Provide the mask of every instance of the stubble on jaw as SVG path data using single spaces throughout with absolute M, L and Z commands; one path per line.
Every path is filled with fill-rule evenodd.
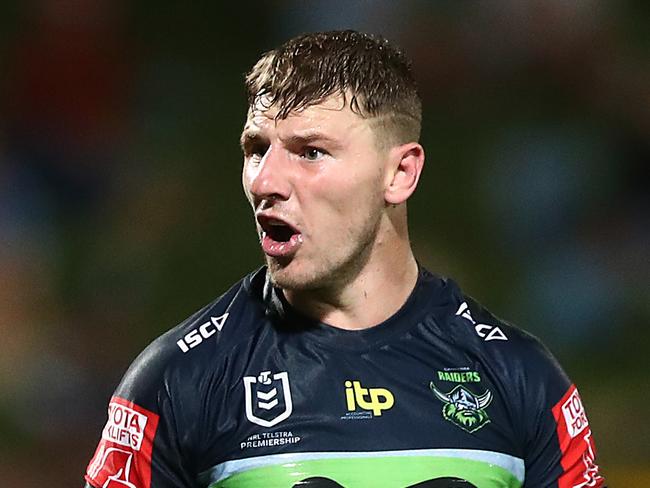
M 347 256 L 344 249 L 342 257 L 334 261 L 327 255 L 313 266 L 311 270 L 290 272 L 290 266 L 300 264 L 292 262 L 294 258 L 278 258 L 266 256 L 266 261 L 271 281 L 276 287 L 293 292 L 314 292 L 329 295 L 342 289 L 356 278 L 368 263 L 379 233 L 381 218 L 380 214 L 374 221 L 364 220 L 365 228 L 358 234 L 353 232 L 344 238 L 349 242 L 354 242 Z

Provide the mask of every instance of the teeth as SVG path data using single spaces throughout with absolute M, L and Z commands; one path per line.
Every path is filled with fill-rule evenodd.
M 278 220 L 269 220 L 268 223 L 269 225 L 274 226 L 283 226 L 287 225 L 283 222 Z

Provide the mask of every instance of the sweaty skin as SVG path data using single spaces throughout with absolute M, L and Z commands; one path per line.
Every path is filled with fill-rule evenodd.
M 286 119 L 276 119 L 277 110 L 260 100 L 249 112 L 242 135 L 242 147 L 244 151 L 243 188 L 255 213 L 258 231 L 272 279 L 292 305 L 308 315 L 340 328 L 366 328 L 381 322 L 394 313 L 405 302 L 417 279 L 417 265 L 410 248 L 406 223 L 406 200 L 414 190 L 424 162 L 424 151 L 418 143 L 408 143 L 387 148 L 377 142 L 380 135 L 371 127 L 371 121 L 353 113 L 340 96 L 332 96 L 321 103 L 290 114 Z M 273 241 L 266 232 L 272 224 L 290 226 L 294 234 L 285 242 Z
M 245 78 L 250 107 L 240 141 L 244 154 L 242 184 L 253 212 L 266 263 L 154 341 L 133 362 L 109 401 L 107 422 L 85 476 L 89 487 L 128 486 L 134 488 L 285 488 L 289 487 L 458 488 L 602 487 L 592 433 L 577 389 L 547 349 L 533 336 L 501 320 L 464 293 L 453 280 L 441 278 L 416 263 L 409 243 L 406 202 L 418 185 L 425 154 L 419 142 L 422 103 L 407 58 L 386 40 L 351 31 L 333 31 L 300 36 L 263 55 Z M 342 85 L 341 92 L 313 101 Z

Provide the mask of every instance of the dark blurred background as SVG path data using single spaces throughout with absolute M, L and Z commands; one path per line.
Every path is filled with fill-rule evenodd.
M 413 60 L 425 105 L 423 140 L 427 153 L 425 176 L 410 206 L 412 238 L 421 262 L 435 272 L 455 278 L 463 288 L 501 316 L 542 337 L 579 386 L 599 448 L 599 462 L 612 487 L 650 486 L 648 404 L 650 289 L 650 2 L 617 0 L 353 1 L 181 2 L 97 0 L 28 0 L 1 4 L 0 21 L 0 486 L 15 488 L 78 486 L 101 433 L 109 396 L 132 359 L 148 342 L 224 291 L 233 282 L 262 263 L 251 216 L 241 190 L 238 139 L 246 109 L 242 78 L 261 53 L 298 32 L 350 27 L 381 34 L 402 46 Z

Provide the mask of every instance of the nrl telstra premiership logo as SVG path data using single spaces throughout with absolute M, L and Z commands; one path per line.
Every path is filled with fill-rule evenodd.
M 282 372 L 273 374 L 269 371 L 263 371 L 257 376 L 247 376 L 243 378 L 245 390 L 245 406 L 247 419 L 251 422 L 264 427 L 271 427 L 276 425 L 289 417 L 292 412 L 292 401 L 288 373 Z
M 458 385 L 448 392 L 444 393 L 437 389 L 433 382 L 430 382 L 430 388 L 436 397 L 444 404 L 442 412 L 444 418 L 467 432 L 472 433 L 478 430 L 490 422 L 489 417 L 485 410 L 492 400 L 492 391 L 486 390 L 484 394 L 477 396 L 463 385 Z

